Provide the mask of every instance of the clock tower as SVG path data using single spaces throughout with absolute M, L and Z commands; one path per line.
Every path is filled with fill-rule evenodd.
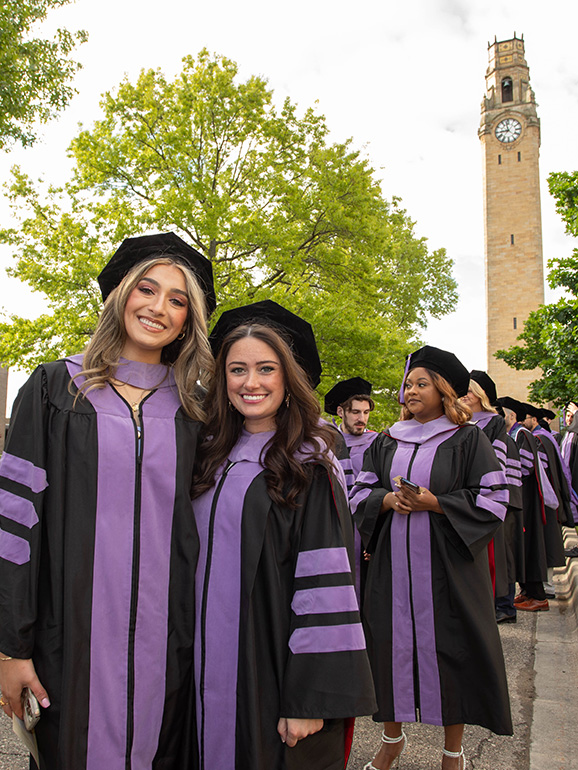
M 540 121 L 537 115 L 535 97 L 529 81 L 529 69 L 525 59 L 524 39 L 512 39 L 488 44 L 489 64 L 486 74 L 486 93 L 482 102 L 479 135 L 483 153 L 485 252 L 488 373 L 496 383 L 499 397 L 507 395 L 523 401 L 528 400 L 527 389 L 529 383 L 540 377 L 540 370 L 517 371 L 495 357 L 495 351 L 515 345 L 531 310 L 544 303 L 544 286 L 539 176 Z

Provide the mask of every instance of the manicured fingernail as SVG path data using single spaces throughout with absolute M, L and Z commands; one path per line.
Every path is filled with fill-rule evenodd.
M 46 708 L 50 707 L 50 702 L 48 698 L 46 697 L 40 701 L 40 705 L 44 708 Z

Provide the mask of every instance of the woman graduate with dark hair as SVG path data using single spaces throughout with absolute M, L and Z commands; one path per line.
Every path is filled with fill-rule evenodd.
M 375 700 L 354 587 L 351 526 L 343 473 L 331 450 L 334 431 L 320 420 L 320 407 L 311 387 L 319 382 L 321 367 L 311 326 L 274 302 L 264 301 L 223 313 L 210 337 L 216 357 L 216 374 L 206 399 L 208 414 L 194 482 L 194 507 L 201 545 L 196 583 L 197 607 L 195 658 L 200 769 L 229 768 L 260 770 L 343 770 L 347 758 L 349 733 L 346 718 L 374 712 Z
M 202 410 L 197 382 L 205 383 L 214 363 L 206 335 L 206 316 L 215 306 L 210 263 L 173 233 L 126 239 L 99 276 L 105 306 L 85 353 L 40 366 L 18 394 L 0 470 L 0 676 L 4 712 L 21 716 L 21 691 L 28 686 L 44 706 L 36 729 L 42 770 L 179 770 L 191 766 L 193 742 L 190 733 L 194 607 L 192 582 L 199 550 L 190 497 L 190 484 Z
M 464 770 L 466 763 L 461 743 L 464 723 L 482 725 L 499 734 L 512 734 L 512 728 L 503 655 L 494 615 L 493 598 L 486 547 L 505 515 L 506 477 L 487 438 L 469 419 L 472 413 L 457 400 L 468 391 L 469 373 L 452 353 L 427 346 L 410 355 L 399 400 L 403 403 L 401 419 L 372 443 L 365 455 L 364 465 L 352 492 L 352 510 L 370 558 L 364 601 L 364 624 L 378 702 L 374 721 L 383 721 L 382 745 L 367 769 L 388 770 L 406 746 L 403 721 L 420 721 L 444 727 L 445 737 L 442 759 L 443 770 Z

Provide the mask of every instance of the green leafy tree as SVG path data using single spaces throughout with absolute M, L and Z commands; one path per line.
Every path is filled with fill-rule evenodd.
M 201 51 L 196 61 L 185 57 L 181 74 L 169 82 L 159 70 L 143 71 L 135 84 L 125 80 L 114 94 L 106 93 L 102 102 L 103 118 L 74 138 L 70 150 L 76 162 L 72 178 L 65 188 L 41 192 L 16 168 L 9 194 L 19 224 L 0 233 L 0 238 L 14 247 L 17 259 L 11 273 L 47 296 L 52 313 L 33 322 L 13 316 L 1 329 L 0 360 L 30 367 L 42 360 L 83 349 L 101 306 L 95 276 L 123 238 L 150 231 L 175 230 L 212 260 L 220 310 L 265 298 L 273 298 L 308 319 L 315 327 L 324 365 L 323 394 L 337 379 L 362 374 L 376 384 L 379 407 L 376 424 L 393 419 L 397 411 L 393 398 L 399 385 L 404 357 L 429 314 L 438 317 L 452 309 L 456 299 L 456 287 L 444 249 L 429 253 L 425 239 L 415 238 L 414 225 L 397 200 L 385 201 L 371 167 L 350 142 L 329 143 L 326 120 L 309 108 L 301 117 L 289 99 L 277 108 L 265 81 L 257 76 L 238 84 L 235 62 Z
M 519 338 L 525 344 L 513 346 L 508 350 L 500 351 L 496 354 L 514 368 L 525 370 L 540 368 L 544 375 L 532 383 L 529 390 L 531 400 L 536 403 L 553 402 L 557 407 L 578 396 L 578 248 L 574 248 L 571 256 L 562 259 L 549 261 L 548 281 L 551 288 L 564 290 L 564 294 L 557 302 L 545 305 L 531 313 Z M 567 233 L 578 238 L 578 172 L 550 173 L 548 180 L 549 188 L 556 201 L 556 209 L 565 223 Z
M 46 122 L 69 103 L 74 91 L 69 84 L 80 65 L 70 59 L 69 55 L 78 43 L 84 42 L 87 38 L 86 31 L 72 33 L 64 29 L 58 29 L 53 40 L 33 37 L 33 30 L 38 23 L 44 21 L 49 10 L 68 4 L 70 0 L 3 0 L 0 6 L 0 150 L 15 141 L 27 146 L 35 141 L 34 125 L 36 121 Z

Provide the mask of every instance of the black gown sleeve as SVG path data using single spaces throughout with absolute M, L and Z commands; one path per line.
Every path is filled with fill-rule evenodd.
M 37 593 L 44 490 L 49 486 L 46 471 L 47 431 L 48 417 L 46 376 L 43 367 L 39 367 L 20 390 L 14 405 L 5 450 L 0 461 L 0 651 L 15 658 L 27 659 L 32 657 L 34 646 L 34 629 L 37 611 Z
M 461 455 L 456 457 L 457 468 L 447 468 L 445 472 L 451 475 L 458 475 L 458 466 L 465 470 L 465 474 L 458 484 L 460 488 L 439 494 L 433 489 L 446 520 L 450 524 L 454 534 L 452 540 L 466 558 L 473 559 L 491 540 L 495 532 L 501 525 L 505 517 L 509 495 L 504 469 L 498 460 L 489 440 L 482 430 L 474 426 L 465 426 L 460 430 L 469 430 L 464 441 L 460 443 Z
M 374 713 L 376 709 L 373 686 L 354 586 L 351 552 L 348 546 L 347 528 L 343 528 L 340 519 L 349 515 L 345 499 L 337 482 L 320 466 L 316 466 L 312 482 L 304 501 L 295 566 L 288 655 L 281 690 L 280 715 L 289 718 L 343 718 Z

